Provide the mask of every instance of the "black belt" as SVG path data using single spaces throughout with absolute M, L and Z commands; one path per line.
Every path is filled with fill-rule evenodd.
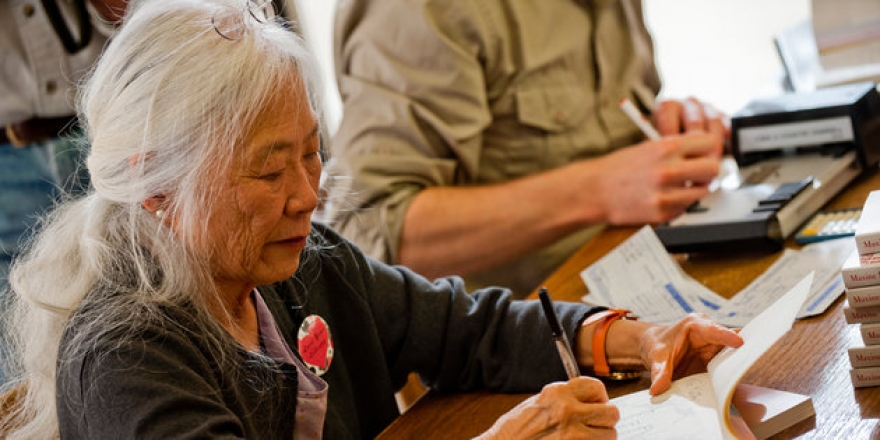
M 6 126 L 4 130 L 0 131 L 0 144 L 11 144 L 19 148 L 24 147 L 30 144 L 69 134 L 77 125 L 77 120 L 75 116 L 64 116 L 66 117 L 48 118 L 33 118 Z

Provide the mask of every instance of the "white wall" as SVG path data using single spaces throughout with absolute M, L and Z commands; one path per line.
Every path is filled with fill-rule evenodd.
M 765 93 L 777 84 L 782 68 L 773 45 L 773 35 L 810 17 L 810 0 L 644 0 L 647 22 L 655 37 L 658 64 L 664 83 L 663 96 L 673 98 L 694 96 L 712 103 L 721 110 L 732 113 L 741 107 L 752 97 Z M 337 128 L 341 110 L 332 65 L 332 17 L 337 0 L 286 0 L 297 3 L 303 31 L 319 57 L 324 72 L 328 102 L 327 119 L 331 133 Z M 522 0 L 527 1 L 550 1 L 546 0 Z
M 326 104 L 326 120 L 329 132 L 333 133 L 337 128 L 341 114 L 341 104 L 336 84 L 333 64 L 332 27 L 332 18 L 337 0 L 286 0 L 288 5 L 295 3 L 300 19 L 300 24 L 306 39 L 318 57 L 324 76 Z
M 776 87 L 783 69 L 773 44 L 773 36 L 783 30 L 810 18 L 810 0 L 644 0 L 646 19 L 654 37 L 658 64 L 665 85 L 660 95 L 673 98 L 694 96 L 712 103 L 722 110 L 731 113 L 742 107 L 750 98 Z

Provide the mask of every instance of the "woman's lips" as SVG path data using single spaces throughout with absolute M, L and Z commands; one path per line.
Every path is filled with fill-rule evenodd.
M 275 243 L 285 246 L 292 247 L 296 247 L 304 245 L 307 237 L 301 236 L 297 237 L 294 237 L 287 239 L 276 241 Z

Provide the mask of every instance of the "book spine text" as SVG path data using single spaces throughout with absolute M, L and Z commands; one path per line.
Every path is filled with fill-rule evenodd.
M 880 385 L 880 367 L 868 367 L 866 368 L 854 368 L 850 370 L 852 385 L 857 388 L 862 387 L 871 387 Z
M 855 237 L 857 248 L 860 255 L 872 254 L 880 252 L 880 232 L 876 232 L 871 234 L 865 234 Z
M 880 285 L 874 286 L 860 287 L 847 289 L 845 294 L 848 302 L 852 307 L 863 307 L 880 305 Z
M 872 324 L 860 324 L 860 331 L 862 339 L 865 345 L 876 345 L 880 344 L 880 323 L 876 323 Z
M 849 305 L 845 305 L 843 311 L 845 319 L 848 324 L 869 323 L 880 323 L 880 306 L 858 307 L 852 307 Z
M 880 285 L 880 266 L 870 265 L 872 266 L 863 266 L 845 267 L 841 269 L 841 274 L 846 288 L 854 288 Z
M 871 191 L 865 201 L 855 232 L 855 240 L 859 254 L 863 255 L 876 253 L 880 252 L 880 191 Z
M 854 368 L 869 367 L 880 367 L 880 346 L 876 345 L 870 345 L 872 346 L 850 347 L 848 351 L 851 366 Z

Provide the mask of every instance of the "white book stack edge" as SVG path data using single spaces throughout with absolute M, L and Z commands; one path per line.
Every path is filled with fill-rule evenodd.
M 876 345 L 880 344 L 880 323 L 862 323 L 864 324 L 859 324 L 859 328 L 863 343 L 866 345 Z
M 847 301 L 847 303 L 853 307 L 864 307 L 880 305 L 880 285 L 874 285 L 872 286 L 858 287 L 846 289 L 845 294 Z
M 854 387 L 865 387 L 880 386 L 880 344 L 880 309 L 880 305 L 873 305 L 862 307 L 851 307 L 848 302 L 843 309 L 845 319 L 848 324 L 858 324 L 863 346 L 848 347 L 848 355 L 851 366 L 851 379 Z
M 854 288 L 880 285 L 880 253 L 866 254 L 860 254 L 855 249 L 847 258 L 844 262 L 841 268 L 841 275 L 843 279 L 844 285 L 847 290 Z
M 850 376 L 852 384 L 855 388 L 872 387 L 880 386 L 880 344 L 880 322 L 861 322 L 858 327 L 862 338 L 863 346 L 848 347 L 848 355 L 851 367 Z M 880 313 L 880 307 L 872 306 L 861 309 L 850 309 L 852 315 L 847 315 L 847 322 L 856 319 L 874 319 L 874 313 Z
M 853 307 L 848 303 L 844 305 L 843 311 L 845 319 L 848 324 L 880 323 L 880 306 Z
M 880 252 L 880 191 L 872 191 L 868 196 L 862 210 L 862 213 L 857 224 L 854 237 L 856 242 L 856 246 L 859 254 L 874 254 Z
M 843 264 L 841 271 L 846 293 L 847 302 L 844 307 L 844 316 L 847 323 L 859 325 L 863 346 L 848 347 L 848 355 L 851 367 L 850 374 L 853 386 L 857 388 L 880 386 L 880 191 L 872 191 L 864 203 L 856 228 L 854 237 L 856 248 Z
M 863 346 L 849 347 L 848 352 L 850 363 L 853 368 L 876 367 L 880 367 L 880 345 L 867 345 Z
M 848 301 L 844 306 L 843 311 L 845 319 L 848 324 L 858 324 L 864 346 L 848 347 L 848 355 L 851 367 L 850 374 L 852 384 L 856 388 L 880 386 L 880 344 L 880 309 L 880 305 L 872 305 L 856 307 L 852 307 L 848 297 Z M 846 292 L 849 296 L 851 289 Z
M 733 405 L 751 431 L 756 440 L 766 439 L 799 422 L 815 415 L 815 409 L 810 396 L 801 394 L 740 383 L 737 388 L 733 398 Z
M 866 367 L 864 368 L 854 368 L 850 370 L 852 385 L 857 388 L 866 387 L 873 387 L 880 386 L 880 367 Z

